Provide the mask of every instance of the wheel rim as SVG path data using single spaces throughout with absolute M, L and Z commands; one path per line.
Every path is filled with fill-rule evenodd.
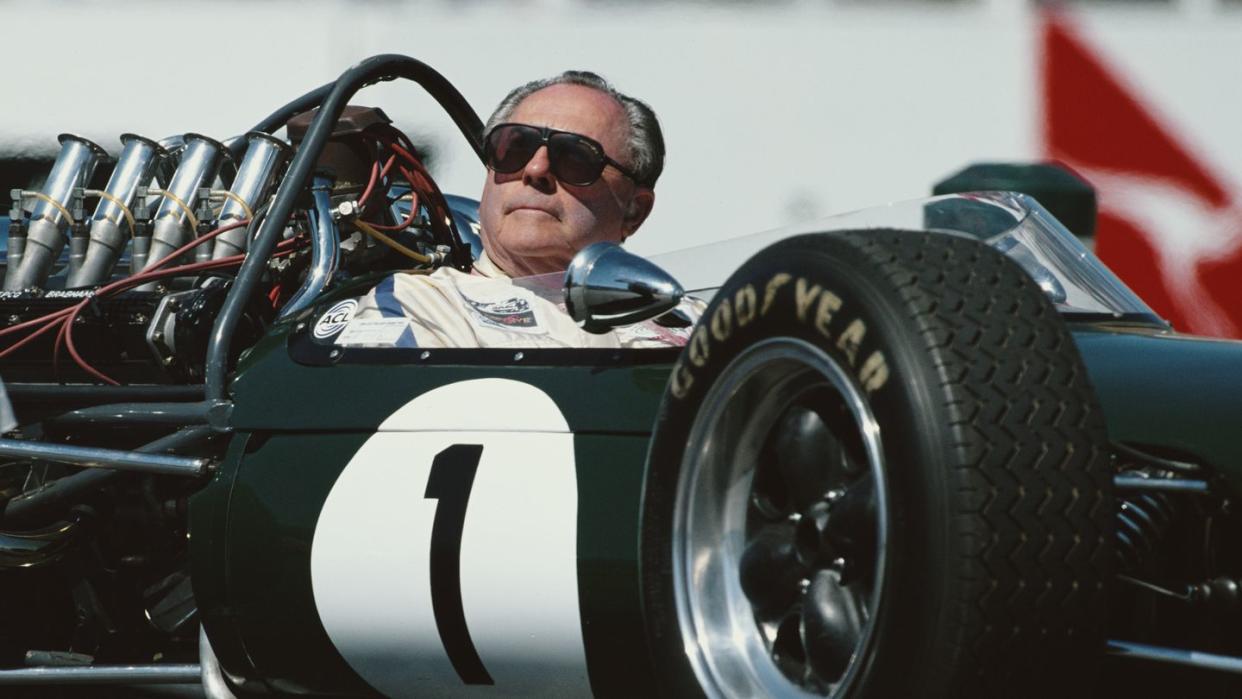
M 844 368 L 815 345 L 793 338 L 773 338 L 751 346 L 728 365 L 709 391 L 691 428 L 676 491 L 672 544 L 674 593 L 683 643 L 701 687 L 710 696 L 846 696 L 867 660 L 881 606 L 888 536 L 888 494 L 879 429 L 869 405 Z

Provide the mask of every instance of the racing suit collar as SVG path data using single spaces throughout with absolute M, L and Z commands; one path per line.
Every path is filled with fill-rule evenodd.
M 472 270 L 473 274 L 487 278 L 504 279 L 511 277 L 492 261 L 484 250 L 475 261 Z

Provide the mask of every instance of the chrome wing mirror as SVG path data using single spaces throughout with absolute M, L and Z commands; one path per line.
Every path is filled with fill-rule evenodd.
M 586 247 L 576 254 L 566 272 L 564 286 L 564 297 L 568 314 L 586 331 L 598 334 L 605 333 L 617 326 L 632 324 L 655 317 L 675 307 L 685 295 L 682 287 L 667 273 L 654 264 L 613 243 L 599 242 Z

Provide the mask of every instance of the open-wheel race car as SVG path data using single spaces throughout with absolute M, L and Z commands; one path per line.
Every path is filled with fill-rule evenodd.
M 675 306 L 684 292 L 709 302 L 679 348 L 424 348 L 395 341 L 391 324 L 358 324 L 357 301 L 383 280 L 445 266 L 467 271 L 480 250 L 472 201 L 440 194 L 411 141 L 378 110 L 346 106 L 363 85 L 408 78 L 428 89 L 480 155 L 483 125 L 454 87 L 410 57 L 376 56 L 276 111 L 247 136 L 222 142 L 194 134 L 157 141 L 127 134 L 114 167 L 99 146 L 71 135 L 42 187 L 15 191 L 0 308 L 0 370 L 17 420 L 0 442 L 0 692 L 86 685 L 111 695 L 149 684 L 196 684 L 206 696 L 470 696 L 953 697 L 1109 695 L 1118 687 L 1100 668 L 1111 654 L 1130 671 L 1168 663 L 1237 673 L 1242 667 L 1242 627 L 1226 619 L 1239 607 L 1238 520 L 1230 505 L 1241 484 L 1242 345 L 1175 334 L 1032 197 L 1002 192 L 939 196 L 641 260 L 614 246 L 583 249 L 564 277 L 515 279 L 514 285 L 558 302 L 583 327 L 602 334 L 640 322 L 691 323 Z

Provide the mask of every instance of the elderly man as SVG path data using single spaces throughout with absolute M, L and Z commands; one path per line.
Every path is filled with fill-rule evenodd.
M 651 211 L 655 196 L 653 188 L 663 166 L 664 148 L 660 127 L 653 112 L 644 103 L 619 93 L 595 73 L 570 71 L 550 79 L 532 82 L 510 92 L 487 123 L 486 155 L 489 172 L 481 198 L 480 215 L 484 245 L 490 260 L 512 277 L 563 271 L 578 250 L 598 241 L 620 242 L 636 231 Z
M 504 99 L 487 123 L 485 151 L 488 174 L 479 204 L 484 251 L 469 275 L 445 267 L 430 275 L 398 274 L 383 281 L 362 301 L 355 319 L 337 341 L 342 344 L 379 344 L 428 347 L 641 347 L 685 344 L 686 330 L 648 322 L 597 336 L 580 330 L 558 305 L 560 275 L 580 249 L 599 241 L 621 242 L 634 233 L 650 213 L 655 198 L 653 187 L 663 167 L 664 145 L 658 121 L 649 106 L 617 91 L 597 74 L 569 70 L 556 77 L 531 82 L 515 89 Z

